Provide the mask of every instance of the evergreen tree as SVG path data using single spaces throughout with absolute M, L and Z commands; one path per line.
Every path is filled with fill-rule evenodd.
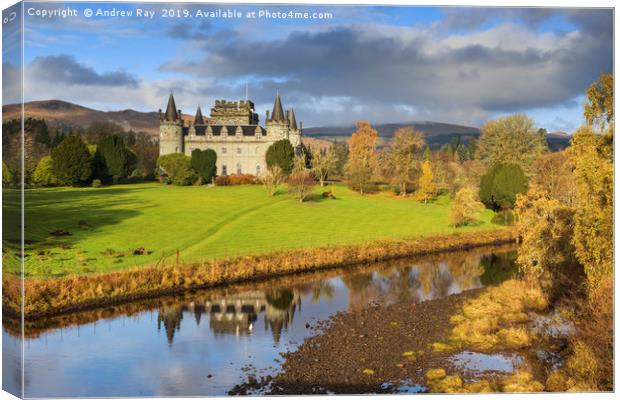
M 265 156 L 268 167 L 278 165 L 285 174 L 289 174 L 293 167 L 293 163 L 295 155 L 295 152 L 293 147 L 288 139 L 283 139 L 274 143 L 268 148 Z
M 98 144 L 94 158 L 95 176 L 102 180 L 107 180 L 111 177 L 114 182 L 129 175 L 135 162 L 135 156 L 126 146 L 121 136 L 117 135 L 112 135 L 103 138 Z
M 212 180 L 216 173 L 216 165 L 217 155 L 215 151 L 211 149 L 202 150 L 198 149 L 192 150 L 191 159 L 191 166 L 197 173 L 202 179 L 203 183 L 207 184 L 211 183 Z
M 521 167 L 515 164 L 495 164 L 487 173 L 481 177 L 480 188 L 480 198 L 486 206 L 495 210 L 506 210 L 514 207 L 517 194 L 526 194 L 528 187 L 528 180 Z
M 92 157 L 88 149 L 87 145 L 83 142 L 79 136 L 70 135 L 66 137 L 57 147 L 52 150 L 52 169 L 60 184 L 75 185 L 85 182 L 90 178 L 92 171 Z

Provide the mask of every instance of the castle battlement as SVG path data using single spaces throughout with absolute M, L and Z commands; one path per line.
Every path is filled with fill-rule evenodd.
M 217 175 L 238 174 L 253 174 L 259 176 L 266 170 L 265 154 L 270 145 L 279 140 L 288 139 L 295 148 L 302 145 L 302 135 L 301 122 L 298 127 L 293 109 L 284 111 L 280 97 L 276 96 L 272 113 L 267 112 L 265 127 L 261 126 L 252 101 L 246 100 L 234 101 L 216 100 L 207 119 L 203 115 L 199 106 L 193 121 L 186 127 L 183 121 L 181 111 L 176 108 L 174 98 L 171 93 L 165 113 L 159 112 L 160 126 L 160 155 L 175 153 L 183 153 L 189 156 L 196 149 L 213 149 L 217 155 Z

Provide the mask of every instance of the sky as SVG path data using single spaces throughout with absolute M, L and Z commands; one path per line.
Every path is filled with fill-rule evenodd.
M 362 118 L 373 123 L 433 121 L 479 126 L 489 119 L 520 112 L 533 117 L 540 128 L 570 132 L 583 123 L 582 110 L 586 88 L 602 73 L 613 72 L 613 14 L 611 9 L 330 6 L 285 5 L 281 6 L 112 3 L 26 3 L 24 22 L 24 101 L 58 99 L 105 111 L 132 109 L 149 112 L 165 108 L 168 94 L 173 91 L 178 108 L 191 115 L 199 105 L 207 112 L 216 99 L 243 100 L 247 89 L 262 122 L 278 92 L 286 109 L 292 106 L 305 127 L 349 125 Z M 331 13 L 331 19 L 251 18 L 248 13 L 262 11 Z M 18 68 L 5 53 L 2 69 L 5 86 L 12 81 L 18 94 Z M 86 8 L 96 11 L 132 11 L 132 17 L 84 16 Z M 41 11 L 68 8 L 76 10 L 77 16 L 41 18 Z M 208 11 L 238 10 L 242 18 L 204 17 Z M 153 18 L 137 17 L 137 10 L 156 12 Z M 10 87 L 5 90 L 5 105 L 12 97 Z M 179 18 L 163 18 L 164 9 Z

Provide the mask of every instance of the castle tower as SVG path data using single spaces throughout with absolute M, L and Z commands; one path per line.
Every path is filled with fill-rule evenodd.
M 295 115 L 293 107 L 288 111 L 289 129 L 289 140 L 294 148 L 301 145 L 301 126 L 298 128 Z
M 280 97 L 278 93 L 275 100 L 273 110 L 270 117 L 266 122 L 267 135 L 273 138 L 283 139 L 284 138 L 288 138 L 289 122 L 285 116 L 282 105 Z
M 160 149 L 160 155 L 163 155 L 173 153 L 181 153 L 184 151 L 183 124 L 181 110 L 177 110 L 173 95 L 171 92 L 168 102 L 165 114 L 162 117 L 160 109 L 160 135 L 159 139 Z
M 200 106 L 199 105 L 194 119 L 193 125 L 204 125 L 205 123 L 204 118 L 202 114 Z

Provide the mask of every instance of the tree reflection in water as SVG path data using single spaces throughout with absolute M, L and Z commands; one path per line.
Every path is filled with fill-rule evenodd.
M 193 320 L 199 326 L 207 321 L 207 327 L 216 335 L 251 336 L 260 315 L 266 331 L 270 331 L 275 344 L 279 343 L 284 332 L 290 328 L 296 314 L 301 312 L 302 301 L 309 305 L 325 302 L 320 308 L 334 311 L 347 309 L 358 310 L 372 303 L 415 303 L 501 282 L 514 273 L 516 251 L 511 247 L 499 252 L 491 253 L 484 249 L 425 257 L 414 260 L 404 259 L 368 265 L 313 272 L 308 274 L 284 277 L 267 281 L 201 291 L 174 296 L 136 302 L 33 321 L 26 321 L 25 337 L 29 339 L 35 338 L 43 332 L 68 326 L 77 326 L 103 319 L 126 315 L 138 316 L 144 311 L 157 310 L 157 331 L 164 331 L 168 345 L 172 345 L 183 324 Z M 13 324 L 5 318 L 3 325 L 6 331 L 17 336 L 20 332 L 18 323 Z M 302 323 L 307 321 L 309 315 L 302 315 Z

